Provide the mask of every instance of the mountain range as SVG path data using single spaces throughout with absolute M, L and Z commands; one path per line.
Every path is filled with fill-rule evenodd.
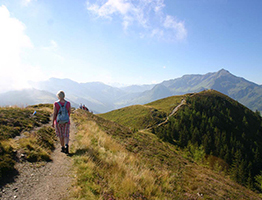
M 110 86 L 100 82 L 94 82 L 80 83 L 67 79 L 50 78 L 48 81 L 34 82 L 30 83 L 34 89 L 27 89 L 20 91 L 11 91 L 0 94 L 0 106 L 13 105 L 30 105 L 40 103 L 53 103 L 56 99 L 55 95 L 60 89 L 64 90 L 66 94 L 66 98 L 72 102 L 72 106 L 77 107 L 80 103 L 84 104 L 95 113 L 104 113 L 116 109 L 135 104 L 143 104 L 167 97 L 175 95 L 198 92 L 208 89 L 213 89 L 225 94 L 238 101 L 252 110 L 262 111 L 262 86 L 249 81 L 243 78 L 235 76 L 225 69 L 222 69 L 217 72 L 209 73 L 202 75 L 185 75 L 180 78 L 173 79 L 164 81 L 158 84 L 144 85 L 136 85 L 119 88 Z

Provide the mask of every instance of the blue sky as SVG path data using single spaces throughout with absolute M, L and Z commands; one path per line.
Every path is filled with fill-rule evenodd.
M 68 78 L 78 82 L 88 82 L 99 81 L 109 84 L 119 83 L 125 85 L 158 83 L 165 80 L 177 78 L 187 74 L 205 74 L 209 72 L 215 72 L 223 68 L 238 76 L 242 77 L 258 84 L 262 84 L 262 0 L 130 0 L 0 0 L 0 92 L 28 87 L 27 80 L 37 81 L 46 80 L 51 77 Z

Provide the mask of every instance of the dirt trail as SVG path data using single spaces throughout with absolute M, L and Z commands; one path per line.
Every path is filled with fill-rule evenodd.
M 0 199 L 3 200 L 19 199 L 20 200 L 56 200 L 69 199 L 69 190 L 71 186 L 72 182 L 74 178 L 74 174 L 72 171 L 72 166 L 73 162 L 71 157 L 61 152 L 61 147 L 57 141 L 56 148 L 51 156 L 52 161 L 47 163 L 46 162 L 36 163 L 23 162 L 16 165 L 16 170 L 17 168 L 19 174 L 15 177 L 14 182 L 10 183 L 6 185 L 0 189 Z M 76 130 L 74 123 L 71 120 L 70 137 L 70 144 L 74 143 L 74 137 Z
M 166 119 L 165 121 L 157 125 L 158 126 L 160 126 L 168 122 L 169 118 L 170 117 L 174 115 L 178 110 L 180 107 L 186 104 L 186 100 L 184 98 L 179 105 L 175 107 L 171 113 Z
M 153 126 L 146 129 L 141 130 L 141 131 L 148 130 L 152 129 L 152 128 L 161 126 L 167 123 L 169 119 L 169 117 L 173 116 L 180 108 L 182 106 L 186 104 L 186 100 L 184 99 L 182 99 L 181 103 L 173 109 L 173 111 L 169 114 L 165 120 L 165 121 L 162 122 L 158 124 Z

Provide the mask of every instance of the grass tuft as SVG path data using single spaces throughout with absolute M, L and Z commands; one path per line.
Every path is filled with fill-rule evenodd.
M 37 134 L 27 134 L 27 137 L 23 138 L 22 138 L 18 141 L 19 145 L 18 149 L 22 149 L 26 159 L 31 162 L 44 161 L 49 161 L 51 160 L 50 156 L 52 151 L 55 147 L 55 137 L 54 130 L 50 127 L 48 127 L 44 126 L 35 133 Z

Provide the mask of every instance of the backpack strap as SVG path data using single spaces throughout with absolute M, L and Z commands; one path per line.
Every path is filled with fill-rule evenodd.
M 60 102 L 58 100 L 57 102 L 61 109 L 62 106 Z M 67 102 L 66 100 L 64 106 L 66 107 Z
M 58 100 L 57 102 L 61 109 L 62 106 Z

